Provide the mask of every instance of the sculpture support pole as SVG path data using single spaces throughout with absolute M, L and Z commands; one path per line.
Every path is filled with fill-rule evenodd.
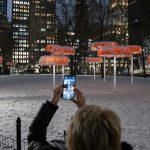
M 131 60 L 131 86 L 133 86 L 133 55 L 132 53 Z
M 55 65 L 53 65 L 53 89 L 55 89 Z
M 116 56 L 114 56 L 114 90 L 116 90 Z
M 10 76 L 12 73 L 12 64 L 10 67 Z
M 104 56 L 104 69 L 103 67 L 104 71 L 104 85 L 106 82 L 106 58 Z
M 93 63 L 94 69 L 94 81 L 95 79 L 95 72 L 96 68 L 95 67 L 95 63 Z
M 87 75 L 86 70 L 86 61 L 85 64 L 85 75 Z
M 62 79 L 63 81 L 65 70 L 65 68 L 63 64 L 62 66 Z

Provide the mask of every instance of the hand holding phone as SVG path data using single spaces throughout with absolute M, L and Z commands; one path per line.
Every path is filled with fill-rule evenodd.
M 86 103 L 84 95 L 79 89 L 75 88 L 74 91 L 76 95 L 76 101 L 74 98 L 73 102 L 79 107 L 77 108 L 80 108 L 85 105 L 86 105 Z
M 55 89 L 54 88 L 53 96 L 51 102 L 52 104 L 57 105 L 61 97 L 63 89 L 62 85 L 60 86 Z
M 74 97 L 75 96 L 74 89 L 76 81 L 76 76 L 72 75 L 66 75 L 64 76 L 63 85 L 63 89 L 62 98 L 66 100 L 72 100 Z

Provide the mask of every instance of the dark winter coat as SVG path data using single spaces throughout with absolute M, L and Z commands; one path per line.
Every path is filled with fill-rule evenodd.
M 32 122 L 29 128 L 28 141 L 28 150 L 66 150 L 65 146 L 65 142 L 63 141 L 58 140 L 54 140 L 50 142 L 47 142 L 46 137 L 47 128 L 53 116 L 58 108 L 58 106 L 54 105 L 51 103 L 47 101 L 45 104 L 43 104 L 38 113 Z

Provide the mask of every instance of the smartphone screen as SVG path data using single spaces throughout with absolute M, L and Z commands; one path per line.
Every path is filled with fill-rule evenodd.
M 65 75 L 64 77 L 63 84 L 63 88 L 64 88 L 62 96 L 63 99 L 70 100 L 74 98 L 75 92 L 74 94 L 74 89 L 76 81 L 76 76 L 72 75 Z

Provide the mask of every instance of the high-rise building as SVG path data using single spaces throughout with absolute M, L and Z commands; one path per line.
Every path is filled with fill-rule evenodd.
M 13 0 L 12 21 L 13 25 L 13 38 L 14 42 L 13 49 L 13 61 L 17 63 L 19 65 L 23 67 L 25 65 L 29 62 L 29 28 L 29 10 L 30 4 L 29 0 Z
M 108 39 L 116 41 L 121 44 L 126 44 L 124 45 L 128 44 L 128 0 L 111 0 L 110 3 L 110 14 L 109 29 L 106 34 L 107 34 L 108 38 Z
M 0 15 L 8 16 L 7 15 L 7 0 L 0 0 Z
M 50 43 L 55 43 L 55 0 L 31 0 L 30 7 L 30 57 L 30 62 L 34 64 L 37 63 L 40 57 L 45 51 L 45 46 Z
M 148 0 L 129 0 L 129 13 L 128 17 L 129 21 L 129 40 L 130 44 L 138 44 L 144 47 L 145 47 L 145 52 L 144 50 L 145 55 L 146 55 L 150 54 L 150 45 L 149 47 L 150 39 L 150 1 Z
M 14 45 L 13 48 L 13 59 L 18 65 L 19 66 L 25 67 L 30 65 L 35 66 L 36 63 L 38 63 L 38 60 L 44 50 L 44 47 L 49 43 L 54 43 L 55 39 L 55 20 L 54 22 L 55 16 L 55 0 L 13 0 L 13 4 L 12 2 L 13 8 L 12 14 L 13 32 Z

